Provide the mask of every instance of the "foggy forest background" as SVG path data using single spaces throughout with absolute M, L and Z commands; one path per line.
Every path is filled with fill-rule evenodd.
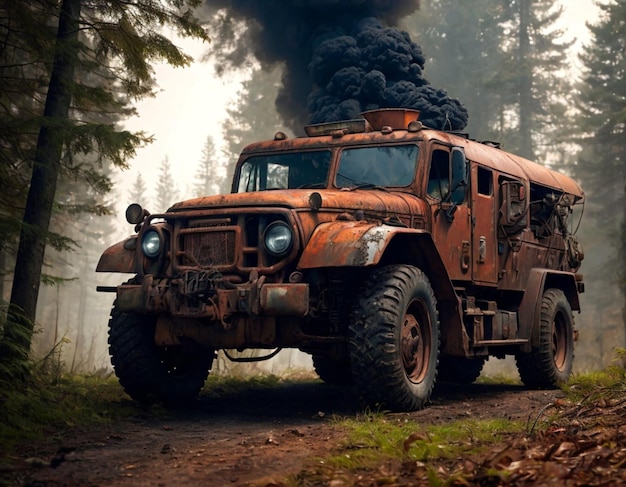
M 421 47 L 426 59 L 425 77 L 435 86 L 441 87 L 468 107 L 469 123 L 465 130 L 473 139 L 499 141 L 503 148 L 571 175 L 584 187 L 587 201 L 578 234 L 586 255 L 581 269 L 587 288 L 581 299 L 582 313 L 575 316 L 579 337 L 576 350 L 575 373 L 606 367 L 614 357 L 613 349 L 626 346 L 625 304 L 626 204 L 626 83 L 623 76 L 626 69 L 626 0 L 606 0 L 599 3 L 600 16 L 589 25 L 589 41 L 580 46 L 564 40 L 559 25 L 564 2 L 553 0 L 421 0 L 420 9 L 400 19 L 399 25 Z M 152 212 L 164 211 L 176 201 L 198 196 L 229 192 L 232 172 L 240 149 L 249 142 L 270 138 L 277 129 L 301 136 L 302 128 L 278 114 L 275 102 L 284 80 L 281 62 L 256 59 L 253 49 L 246 49 L 254 19 L 228 11 L 228 1 L 210 1 L 197 11 L 211 38 L 204 62 L 215 63 L 223 73 L 239 72 L 245 78 L 235 104 L 230 107 L 221 133 L 207 133 L 201 160 L 187 162 L 197 168 L 195 177 L 182 188 L 177 187 L 167 153 L 154 169 L 159 179 L 150 187 L 141 173 L 129 184 L 126 173 L 106 158 L 77 154 L 59 177 L 51 230 L 70 244 L 47 246 L 42 287 L 38 297 L 33 355 L 40 358 L 53 354 L 58 366 L 74 372 L 101 372 L 111 370 L 107 348 L 107 324 L 113 296 L 96 292 L 96 285 L 117 285 L 127 276 L 95 274 L 96 263 L 103 250 L 133 232 L 120 216 L 128 204 L 137 201 Z M 18 221 L 25 207 L 29 167 L 27 134 L 32 139 L 33 126 L 27 123 L 40 104 L 40 88 L 27 81 L 36 75 L 24 68 L 20 92 L 11 92 L 16 59 L 10 56 L 11 46 L 5 42 L 0 53 L 0 96 L 2 100 L 0 128 L 0 296 L 5 304 L 9 301 L 19 232 Z M 263 366 L 267 370 L 305 365 L 309 362 L 297 354 L 282 353 L 282 362 Z M 123 111 L 97 114 L 112 123 L 122 123 L 128 114 Z M 85 179 L 103 176 L 117 182 L 113 186 L 85 184 Z M 0 33 L 8 31 L 6 3 L 0 6 Z

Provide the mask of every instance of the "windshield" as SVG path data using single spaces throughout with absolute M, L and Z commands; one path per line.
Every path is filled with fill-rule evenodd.
M 331 157 L 331 151 L 311 151 L 309 152 L 287 153 L 253 156 L 247 159 L 242 165 L 237 189 L 238 193 L 278 189 L 287 189 L 325 187 L 327 180 Z
M 343 149 L 340 156 L 339 169 L 336 176 L 335 183 L 336 187 L 349 187 L 369 185 L 376 186 L 407 186 L 413 182 L 419 149 L 417 145 L 399 145 L 397 146 L 371 147 Z

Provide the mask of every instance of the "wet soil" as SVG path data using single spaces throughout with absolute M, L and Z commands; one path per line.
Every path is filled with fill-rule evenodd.
M 282 486 L 287 476 L 300 475 L 299 485 L 330 485 L 334 486 L 361 485 L 387 485 L 428 485 L 426 476 L 415 463 L 389 466 L 385 472 L 363 472 L 339 478 L 314 473 L 317 461 L 337 448 L 344 435 L 334 418 L 357 415 L 361 410 L 351 389 L 330 386 L 314 381 L 302 381 L 269 388 L 254 388 L 217 397 L 201 397 L 192 409 L 170 412 L 137 409 L 137 414 L 126 420 L 66 432 L 56 441 L 24 447 L 20 452 L 14 476 L 17 485 L 40 486 L 87 485 L 92 486 Z M 421 424 L 446 422 L 466 417 L 521 419 L 530 423 L 548 408 L 560 403 L 562 391 L 529 391 L 520 386 L 475 384 L 467 386 L 438 384 L 430 406 L 420 411 L 393 415 Z M 467 458 L 461 460 L 461 467 L 476 481 L 466 480 L 463 485 L 505 485 L 505 481 L 484 476 L 481 469 L 490 467 L 484 460 Z M 489 456 L 494 468 L 510 467 L 516 459 L 514 449 L 519 447 L 526 451 L 528 442 L 521 446 L 515 442 L 521 439 L 512 439 L 507 445 L 494 445 L 494 453 Z M 437 467 L 442 479 L 456 467 L 448 462 Z M 536 438 L 540 444 L 546 444 L 546 438 Z M 564 482 L 554 485 L 584 485 Z M 516 485 L 538 485 L 520 481 Z

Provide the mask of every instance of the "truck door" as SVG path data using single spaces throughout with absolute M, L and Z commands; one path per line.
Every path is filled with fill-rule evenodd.
M 471 236 L 471 215 L 467 195 L 469 186 L 468 181 L 467 167 L 464 152 L 461 148 L 441 145 L 433 145 L 430 155 L 430 165 L 427 190 L 427 199 L 430 205 L 432 214 L 432 234 L 443 261 L 452 280 L 470 280 L 472 275 Z
M 493 284 L 498 282 L 498 266 L 496 234 L 496 202 L 494 188 L 494 177 L 492 169 L 471 163 L 471 183 L 472 237 L 473 259 L 472 273 L 473 279 L 476 283 Z

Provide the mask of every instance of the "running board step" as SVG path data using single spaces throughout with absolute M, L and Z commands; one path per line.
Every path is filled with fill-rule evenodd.
M 521 338 L 518 334 L 518 314 L 514 311 L 498 309 L 496 301 L 482 300 L 477 300 L 472 296 L 468 296 L 464 301 L 463 312 L 466 331 L 470 339 L 470 345 L 472 348 L 492 346 L 522 345 L 528 343 L 528 338 Z
M 467 316 L 494 316 L 497 311 L 497 303 L 494 301 L 476 301 L 475 297 L 469 296 L 471 297 L 467 297 L 464 303 L 464 314 Z

